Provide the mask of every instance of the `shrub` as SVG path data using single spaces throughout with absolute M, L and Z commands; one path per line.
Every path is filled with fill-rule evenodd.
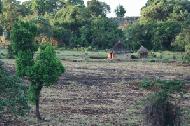
M 131 55 L 131 59 L 138 59 L 138 56 L 136 55 Z
M 183 92 L 183 84 L 181 81 L 175 80 L 172 81 L 168 80 L 155 80 L 157 81 L 143 80 L 141 84 L 142 87 L 147 89 L 151 89 L 155 92 L 149 96 L 146 100 L 145 107 L 144 106 L 145 120 L 145 125 L 150 126 L 180 126 L 181 121 L 180 118 L 180 107 L 176 104 L 170 101 L 176 99 L 169 97 L 172 95 L 170 94 L 177 93 L 182 94 Z
M 26 114 L 28 112 L 29 108 L 27 102 L 26 93 L 26 89 L 27 89 L 21 82 L 17 77 L 11 75 L 2 67 L 2 63 L 0 63 L 0 98 L 1 98 L 0 103 L 0 121 L 1 123 L 1 119 L 8 119 L 4 117 L 7 115 L 11 115 L 9 114 L 16 116 L 22 116 Z

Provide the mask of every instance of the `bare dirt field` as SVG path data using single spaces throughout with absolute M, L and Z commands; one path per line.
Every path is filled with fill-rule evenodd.
M 41 95 L 41 101 L 40 106 L 42 117 L 44 117 L 46 121 L 37 122 L 32 111 L 31 110 L 30 117 L 25 119 L 26 125 L 41 126 L 111 126 L 143 126 L 143 117 L 142 110 L 143 106 L 142 102 L 149 92 L 138 87 L 138 82 L 144 78 L 157 79 L 177 79 L 189 81 L 190 71 L 190 66 L 172 63 L 160 63 L 138 62 L 70 62 L 64 61 L 63 64 L 65 65 L 66 71 L 60 78 L 60 80 L 57 85 L 47 88 L 43 88 Z M 190 91 L 189 89 L 181 105 L 184 111 L 184 124 L 188 126 L 190 118 Z M 187 81 L 187 86 L 189 83 Z
M 142 122 L 143 117 L 142 110 L 142 101 L 148 93 L 147 91 L 143 90 L 138 87 L 138 81 L 144 78 L 148 78 L 173 79 L 183 79 L 188 75 L 190 75 L 190 67 L 174 64 L 153 63 L 133 62 L 114 62 L 116 63 L 108 62 L 64 62 L 66 68 L 66 72 L 60 79 L 59 83 L 55 86 L 48 88 L 44 88 L 41 95 L 41 110 L 42 116 L 48 121 L 41 122 L 37 122 L 31 114 L 32 117 L 26 122 L 30 125 L 41 125 L 80 126 L 138 126 L 143 125 Z M 188 103 L 190 100 L 188 97 L 184 102 Z M 188 107 L 189 104 L 184 104 Z

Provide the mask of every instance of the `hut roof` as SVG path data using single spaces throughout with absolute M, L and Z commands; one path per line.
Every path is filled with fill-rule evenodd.
M 148 51 L 149 50 L 144 47 L 142 45 L 138 51 L 140 53 L 147 53 Z
M 119 42 L 116 43 L 112 49 L 112 51 L 113 51 L 117 52 L 126 51 L 124 43 L 123 43 L 119 41 Z

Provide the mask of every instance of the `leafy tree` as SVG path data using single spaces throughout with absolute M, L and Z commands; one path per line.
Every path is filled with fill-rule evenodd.
M 185 51 L 186 45 L 187 47 L 190 43 L 190 31 L 188 27 L 185 28 L 181 31 L 183 32 L 181 32 L 177 35 L 174 44 L 173 42 L 173 46 L 175 46 L 178 50 Z
M 59 10 L 56 14 L 54 19 L 55 19 L 53 23 L 54 23 L 54 27 L 56 27 L 56 29 L 60 32 L 56 32 L 55 31 L 54 36 L 59 36 L 58 40 L 60 40 L 66 44 L 67 46 L 74 47 L 77 42 L 79 37 L 80 37 L 80 29 L 83 25 L 88 24 L 91 22 L 91 18 L 89 13 L 87 9 L 85 7 L 75 6 L 71 5 L 73 4 L 67 4 L 67 6 L 66 7 Z M 58 33 L 59 33 L 59 35 L 55 35 Z M 61 32 L 62 34 L 62 35 L 60 34 Z
M 46 13 L 55 13 L 65 5 L 65 1 L 63 0 L 32 0 L 32 6 L 31 4 L 33 12 L 37 13 L 39 15 L 44 15 Z
M 0 0 L 0 14 L 2 11 L 2 1 Z
M 74 32 L 78 30 L 79 27 L 87 21 L 88 14 L 85 8 L 83 8 L 76 6 L 71 5 L 67 5 L 66 8 L 63 8 L 56 13 L 54 23 L 55 25 L 64 27 L 69 29 Z
M 115 14 L 116 12 L 117 17 L 124 17 L 126 12 L 125 8 L 121 5 L 117 6 L 117 8 L 115 10 Z
M 92 20 L 91 27 L 91 40 L 92 46 L 97 48 L 100 49 L 104 49 L 113 47 L 114 44 L 120 40 L 122 41 L 123 39 L 123 34 L 121 30 L 117 28 L 117 25 L 112 22 L 112 21 L 105 17 L 106 18 L 97 17 Z
M 186 62 L 190 62 L 190 44 L 187 44 L 185 48 L 185 52 L 184 61 Z
M 83 5 L 84 7 L 84 1 L 82 0 L 68 0 L 68 2 L 73 4 L 74 5 L 81 5 L 82 6 Z
M 19 22 L 15 23 L 13 29 L 11 33 L 11 43 L 14 51 L 16 55 L 16 63 L 17 74 L 20 76 L 25 76 L 29 74 L 30 70 L 30 68 L 33 64 L 33 58 L 34 52 L 36 49 L 36 45 L 34 41 L 34 39 L 36 35 L 37 30 L 35 25 L 32 23 L 28 22 L 18 21 Z
M 32 2 L 30 1 L 26 1 L 22 2 L 22 4 L 20 5 L 20 9 L 19 10 L 22 16 L 24 17 L 30 15 L 32 15 L 33 11 L 32 13 Z
M 157 23 L 156 29 L 155 27 L 153 30 L 154 35 L 152 39 L 154 50 L 171 50 L 172 44 L 175 40 L 176 35 L 178 35 L 180 33 L 181 29 L 181 24 L 180 26 L 179 22 L 167 21 L 168 22 L 163 22 Z
M 2 5 L 2 12 L 1 19 L 0 19 L 3 26 L 8 32 L 8 39 L 10 34 L 9 34 L 11 30 L 14 23 L 18 17 L 19 16 L 18 9 L 19 2 L 15 0 L 3 0 L 2 3 L 3 7 Z
M 0 121 L 4 122 L 1 119 L 2 119 L 8 115 L 22 116 L 26 114 L 28 112 L 29 108 L 28 103 L 27 105 L 26 89 L 27 89 L 21 82 L 18 78 L 12 75 L 8 72 L 7 72 L 3 66 L 4 66 L 0 60 L 0 63 L 0 98 Z M 8 118 L 4 118 L 6 119 Z M 6 121 L 8 120 L 4 120 Z
M 141 23 L 153 22 L 162 21 L 172 20 L 173 21 L 184 21 L 189 17 L 190 11 L 188 4 L 189 5 L 190 5 L 190 1 L 186 0 L 175 0 L 171 1 L 165 0 L 148 0 L 147 4 L 142 8 L 141 13 L 141 17 L 140 19 Z
M 109 14 L 110 10 L 110 6 L 103 2 L 101 2 L 97 0 L 90 0 L 92 1 L 88 1 L 87 6 L 87 8 L 93 17 L 97 17 L 100 16 L 105 17 L 108 12 Z
M 59 45 L 64 46 L 62 45 L 69 47 L 71 43 L 72 33 L 69 29 L 67 29 L 60 27 L 54 27 L 53 30 L 53 36 L 57 41 L 58 39 Z
M 125 36 L 126 40 L 126 46 L 131 49 L 133 50 L 137 50 L 142 45 L 148 49 L 152 49 L 153 47 L 152 39 L 153 33 L 152 31 L 156 25 L 157 24 L 152 23 L 148 24 L 144 24 L 136 23 L 135 24 L 129 25 L 130 26 L 126 29 L 124 31 Z
M 172 44 L 175 40 L 176 35 L 180 33 L 181 29 L 181 26 L 178 22 L 168 21 L 167 22 L 151 23 L 142 24 L 138 23 L 130 25 L 124 32 L 125 33 L 126 43 L 128 47 L 134 49 L 132 50 L 136 50 L 142 45 L 149 49 L 149 50 L 153 49 L 154 50 L 169 50 L 172 48 Z
M 44 85 L 45 86 L 49 86 L 53 84 L 57 81 L 59 76 L 64 72 L 64 68 L 58 58 L 56 58 L 56 54 L 52 46 L 50 45 L 42 45 L 40 48 L 38 53 L 37 54 L 34 65 L 33 64 L 31 75 L 30 74 L 31 84 L 29 90 L 29 100 L 36 105 L 36 115 L 38 119 L 41 119 L 39 108 L 40 92 Z

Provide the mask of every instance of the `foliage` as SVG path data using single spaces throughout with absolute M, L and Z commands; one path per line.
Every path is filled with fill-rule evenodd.
M 187 46 L 186 44 L 185 52 L 184 61 L 186 62 L 190 62 L 190 44 L 188 44 Z
M 88 2 L 87 7 L 87 8 L 93 17 L 99 17 L 97 16 L 105 17 L 108 12 L 109 14 L 110 10 L 110 6 L 103 2 L 101 2 L 97 0 L 92 0 Z
M 185 21 L 188 16 L 189 18 L 190 9 L 188 5 L 190 5 L 190 2 L 187 0 L 178 0 L 174 1 L 160 0 L 148 0 L 147 4 L 143 7 L 141 13 L 142 17 L 140 18 L 140 22 L 143 23 L 162 21 L 172 20 L 173 21 Z
M 184 51 L 185 51 L 186 45 L 187 47 L 190 43 L 190 31 L 188 27 L 186 28 L 185 28 L 177 35 L 174 44 L 173 42 L 173 46 L 177 48 L 177 50 Z
M 0 90 L 1 88 L 0 95 L 0 118 L 7 115 L 12 114 L 21 116 L 26 114 L 27 113 L 29 108 L 27 103 L 26 92 L 26 88 L 17 77 L 11 75 L 3 68 L 2 63 L 1 61 L 0 70 Z
M 156 24 L 156 26 L 153 30 L 153 36 L 152 40 L 153 44 L 153 49 L 156 50 L 171 50 L 172 46 L 172 44 L 175 40 L 175 37 L 180 33 L 181 29 L 181 24 L 180 26 L 179 22 L 169 21 L 165 21 L 167 22 L 161 22 Z
M 175 40 L 176 35 L 180 33 L 181 29 L 181 25 L 177 22 L 169 21 L 165 22 L 153 23 L 142 24 L 138 23 L 130 25 L 127 29 L 124 30 L 126 41 L 126 45 L 134 50 L 136 50 L 142 45 L 150 50 L 169 50 L 172 48 L 172 44 Z
M 126 46 L 131 49 L 133 50 L 137 50 L 142 45 L 148 49 L 152 49 L 153 47 L 152 38 L 153 34 L 152 31 L 155 27 L 155 24 L 144 24 L 136 23 L 132 25 L 131 26 L 130 24 L 128 28 L 124 30 L 124 34 L 126 39 Z
M 32 0 L 31 4 L 31 8 L 34 13 L 38 13 L 37 14 L 42 16 L 43 15 L 46 13 L 56 13 L 59 9 L 63 7 L 65 3 L 65 1 L 61 0 Z
M 118 5 L 116 9 L 115 10 L 116 16 L 119 17 L 124 17 L 126 12 L 125 8 L 121 5 Z
M 31 76 L 30 76 L 32 83 L 40 83 L 44 85 L 42 86 L 49 86 L 56 82 L 57 81 L 59 76 L 64 72 L 64 68 L 61 63 L 59 59 L 57 57 L 56 59 L 56 54 L 52 46 L 48 44 L 43 44 L 45 45 L 40 46 L 39 51 L 38 50 L 37 55 L 34 61 L 35 62 L 32 68 Z
M 9 33 L 11 30 L 14 23 L 17 19 L 19 14 L 18 7 L 19 6 L 19 2 L 15 0 L 3 0 L 2 3 L 2 12 L 1 16 L 0 21 L 5 29 L 8 31 L 8 39 L 9 37 Z
M 44 85 L 45 86 L 49 86 L 55 84 L 58 79 L 60 75 L 64 72 L 64 68 L 58 58 L 56 58 L 56 54 L 52 46 L 47 44 L 45 45 L 40 46 L 39 51 L 34 62 L 34 64 L 31 69 L 31 73 L 30 76 L 31 84 L 28 93 L 29 93 L 28 97 L 31 102 L 36 104 L 36 115 L 38 119 L 41 119 L 39 109 L 39 104 L 40 92 Z
M 53 32 L 53 37 L 55 38 L 59 41 L 59 45 L 62 46 L 64 45 L 65 46 L 69 47 L 72 42 L 71 43 L 72 33 L 69 29 L 67 29 L 59 27 L 54 27 Z
M 2 11 L 2 1 L 0 0 L 0 14 Z
M 84 5 L 84 1 L 82 0 L 68 0 L 68 2 L 73 4 L 76 5 Z
M 91 29 L 91 36 L 90 36 L 91 38 L 92 46 L 100 49 L 104 49 L 113 47 L 114 44 L 120 40 L 123 41 L 123 35 L 122 30 L 118 29 L 116 24 L 115 24 L 112 22 L 107 18 L 103 18 L 97 17 L 99 18 L 95 18 L 92 20 Z
M 170 100 L 172 99 L 171 95 L 176 93 L 180 94 L 180 95 L 184 93 L 183 89 L 184 89 L 184 83 L 178 80 L 159 80 L 153 81 L 149 80 L 145 79 L 147 80 L 143 80 L 141 84 L 142 87 L 154 91 L 154 93 L 152 94 L 147 98 L 144 110 L 145 114 L 145 121 L 146 125 L 157 126 L 162 126 L 164 125 L 173 126 L 174 124 L 178 126 L 180 125 L 180 109 L 177 104 L 173 104 Z
M 36 45 L 34 41 L 34 40 L 36 33 L 37 30 L 35 25 L 29 22 L 17 21 L 19 22 L 15 23 L 13 29 L 11 33 L 11 41 L 12 47 L 16 55 L 17 69 L 17 74 L 20 76 L 24 76 L 29 74 L 30 70 L 27 68 L 30 68 L 33 64 L 33 58 L 34 52 L 36 49 Z
M 190 5 L 190 2 L 187 0 L 181 1 L 175 0 L 177 1 L 157 0 L 148 0 L 146 4 L 141 10 L 141 16 L 138 23 L 133 24 L 126 29 L 124 30 L 126 41 L 126 45 L 134 50 L 139 48 L 141 44 L 142 45 L 149 49 L 154 50 L 173 50 L 175 49 L 184 51 L 186 45 L 188 40 L 188 34 L 187 30 L 185 30 L 188 25 L 190 24 L 189 20 L 190 14 L 190 9 L 188 5 Z

